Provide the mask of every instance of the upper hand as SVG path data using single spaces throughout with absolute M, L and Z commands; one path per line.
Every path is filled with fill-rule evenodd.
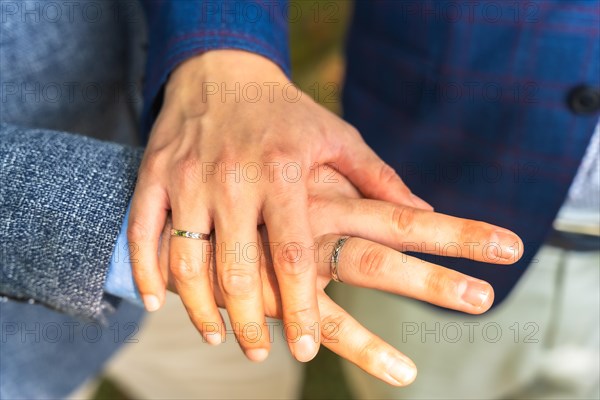
M 363 141 L 357 131 L 341 119 L 315 103 L 292 85 L 277 65 L 259 55 L 235 50 L 215 50 L 190 59 L 173 72 L 165 88 L 164 103 L 152 131 L 141 167 L 132 203 L 128 237 L 139 246 L 139 263 L 134 266 L 134 277 L 148 310 L 156 310 L 164 300 L 165 282 L 161 279 L 156 258 L 159 237 L 169 210 L 176 229 L 205 233 L 215 231 L 217 286 L 221 292 L 232 323 L 241 325 L 251 321 L 265 325 L 265 315 L 258 261 L 240 256 L 257 242 L 256 226 L 264 221 L 271 241 L 282 244 L 273 249 L 274 269 L 281 292 L 283 321 L 297 325 L 305 337 L 289 345 L 297 360 L 307 361 L 316 355 L 319 341 L 314 342 L 310 328 L 319 320 L 316 280 L 317 270 L 311 248 L 314 236 L 309 223 L 307 186 L 311 168 L 316 163 L 333 165 L 367 197 L 429 208 L 427 204 L 413 196 L 397 175 Z M 202 331 L 202 322 L 216 322 L 222 331 L 224 326 L 213 297 L 202 242 L 175 237 L 171 242 L 170 263 L 181 298 L 197 327 Z M 249 342 L 239 336 L 240 345 L 251 359 L 269 349 L 269 337 L 265 334 L 258 342 Z M 197 277 L 195 271 L 205 271 Z

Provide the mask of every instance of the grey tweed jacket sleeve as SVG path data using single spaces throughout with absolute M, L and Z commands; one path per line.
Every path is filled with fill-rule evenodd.
M 80 317 L 97 319 L 103 314 L 104 294 L 103 288 L 113 248 L 135 184 L 136 175 L 142 155 L 142 150 L 66 133 L 39 129 L 30 129 L 0 123 L 0 294 L 14 299 L 33 299 L 61 312 Z

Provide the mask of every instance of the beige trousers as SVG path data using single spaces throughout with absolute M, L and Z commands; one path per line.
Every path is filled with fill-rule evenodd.
M 362 323 L 414 360 L 419 370 L 416 382 L 406 388 L 394 388 L 368 375 L 348 362 L 343 366 L 349 382 L 357 398 L 368 399 L 576 399 L 599 399 L 600 283 L 600 252 L 569 252 L 546 246 L 536 255 L 536 259 L 509 298 L 496 309 L 481 316 L 471 317 L 454 313 L 443 312 L 421 303 L 374 291 L 340 286 L 336 288 L 336 300 Z
M 536 262 L 530 267 L 509 298 L 495 310 L 481 316 L 468 316 L 440 311 L 424 304 L 375 291 L 337 285 L 335 299 L 360 321 L 413 359 L 420 369 L 415 383 L 407 388 L 395 389 L 347 363 L 343 366 L 356 398 L 371 399 L 554 399 L 599 399 L 600 252 L 575 253 L 545 246 L 536 256 Z M 302 377 L 301 365 L 292 359 L 281 334 L 276 334 L 269 359 L 264 364 L 254 364 L 245 359 L 232 336 L 228 334 L 228 342 L 214 348 L 204 343 L 189 321 L 177 297 L 170 294 L 164 309 L 148 316 L 137 338 L 138 342 L 127 346 L 108 366 L 108 375 L 128 391 L 131 397 L 145 399 L 284 399 L 298 398 Z
M 246 359 L 235 340 L 233 334 L 227 334 L 227 341 L 215 347 L 206 344 L 191 323 L 178 297 L 169 293 L 164 308 L 147 316 L 140 331 L 136 336 L 139 342 L 129 344 L 108 364 L 106 375 L 120 385 L 132 398 L 147 399 L 293 399 L 299 397 L 302 380 L 302 365 L 293 359 L 284 340 L 280 321 L 270 320 L 274 333 L 269 357 L 264 363 L 254 363 Z M 226 313 L 222 313 L 227 325 L 229 323 Z

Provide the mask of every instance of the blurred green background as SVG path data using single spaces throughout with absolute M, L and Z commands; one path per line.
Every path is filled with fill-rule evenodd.
M 291 57 L 293 69 L 293 79 L 297 86 L 325 107 L 336 113 L 341 113 L 340 99 L 344 68 L 343 47 L 347 28 L 351 15 L 353 2 L 349 0 L 293 0 L 293 5 L 289 11 L 290 27 Z M 342 373 L 338 357 L 322 346 L 320 352 L 316 358 L 306 365 L 305 376 L 302 399 L 352 399 Z M 103 379 L 93 399 L 130 400 L 124 392 L 110 380 Z

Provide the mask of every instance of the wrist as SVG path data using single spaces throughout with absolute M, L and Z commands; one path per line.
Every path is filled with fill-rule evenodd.
M 224 49 L 208 51 L 187 60 L 178 66 L 173 72 L 167 82 L 164 95 L 163 110 L 168 114 L 176 113 L 186 118 L 204 116 L 211 110 L 221 109 L 210 105 L 215 102 L 224 103 L 233 97 L 225 93 L 237 93 L 238 98 L 244 98 L 240 94 L 250 86 L 257 86 L 270 95 L 261 96 L 261 100 L 273 102 L 272 97 L 278 98 L 281 92 L 273 89 L 277 87 L 282 88 L 291 83 L 281 68 L 271 60 L 258 54 L 240 50 Z
M 241 50 L 227 49 L 220 49 L 206 52 L 186 60 L 175 69 L 168 80 L 166 88 L 167 93 L 172 90 L 183 90 L 194 87 L 189 82 L 211 82 L 231 84 L 249 82 L 268 82 L 289 83 L 289 79 L 277 64 L 267 58 L 257 54 Z

